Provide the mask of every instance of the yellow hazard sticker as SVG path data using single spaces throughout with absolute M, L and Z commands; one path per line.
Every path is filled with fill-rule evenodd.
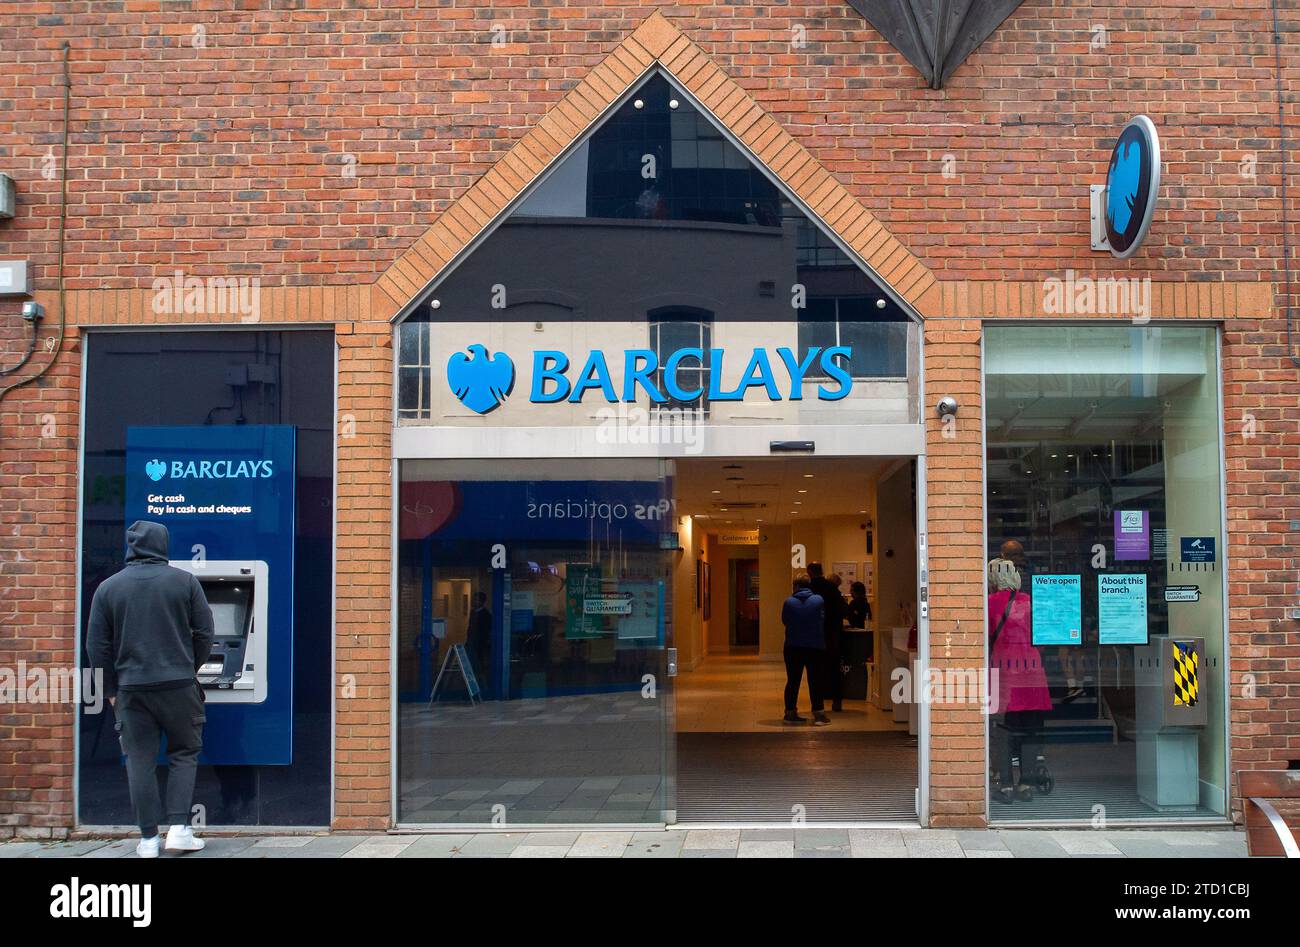
M 1175 706 L 1194 706 L 1198 699 L 1198 655 L 1189 643 L 1172 642 L 1174 667 L 1173 672 L 1173 693 Z

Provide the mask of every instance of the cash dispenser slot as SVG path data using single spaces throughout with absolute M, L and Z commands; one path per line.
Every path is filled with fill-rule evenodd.
M 207 700 L 218 703 L 259 703 L 266 699 L 268 635 L 273 631 L 266 626 L 268 588 L 267 563 L 260 561 L 208 561 L 204 562 L 180 561 L 171 564 L 190 572 L 198 579 L 212 612 L 214 635 L 211 653 L 197 672 L 199 683 L 207 692 Z

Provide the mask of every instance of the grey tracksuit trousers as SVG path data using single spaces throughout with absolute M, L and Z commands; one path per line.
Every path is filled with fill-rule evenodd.
M 158 690 L 120 690 L 114 707 L 122 750 L 126 754 L 130 797 L 142 835 L 147 838 L 158 834 L 160 820 L 165 816 L 169 825 L 189 825 L 198 756 L 202 748 L 202 734 L 205 717 L 204 699 L 200 685 L 195 681 L 182 686 Z M 157 760 L 162 734 L 167 738 L 168 769 L 165 811 L 160 796 L 157 769 Z

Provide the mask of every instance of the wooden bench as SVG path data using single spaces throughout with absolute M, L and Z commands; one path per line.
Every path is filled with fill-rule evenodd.
M 1300 825 L 1300 770 L 1239 770 L 1238 774 L 1239 790 L 1242 800 L 1248 851 L 1249 856 L 1285 856 L 1289 858 L 1300 858 L 1300 849 L 1295 836 L 1295 828 Z M 1281 813 L 1275 801 L 1281 804 Z

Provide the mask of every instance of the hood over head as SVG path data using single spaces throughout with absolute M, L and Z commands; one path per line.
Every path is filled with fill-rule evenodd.
M 168 561 L 169 543 L 169 534 L 167 528 L 160 523 L 138 520 L 129 527 L 126 532 L 127 551 L 126 563 L 147 562 L 164 562 Z

